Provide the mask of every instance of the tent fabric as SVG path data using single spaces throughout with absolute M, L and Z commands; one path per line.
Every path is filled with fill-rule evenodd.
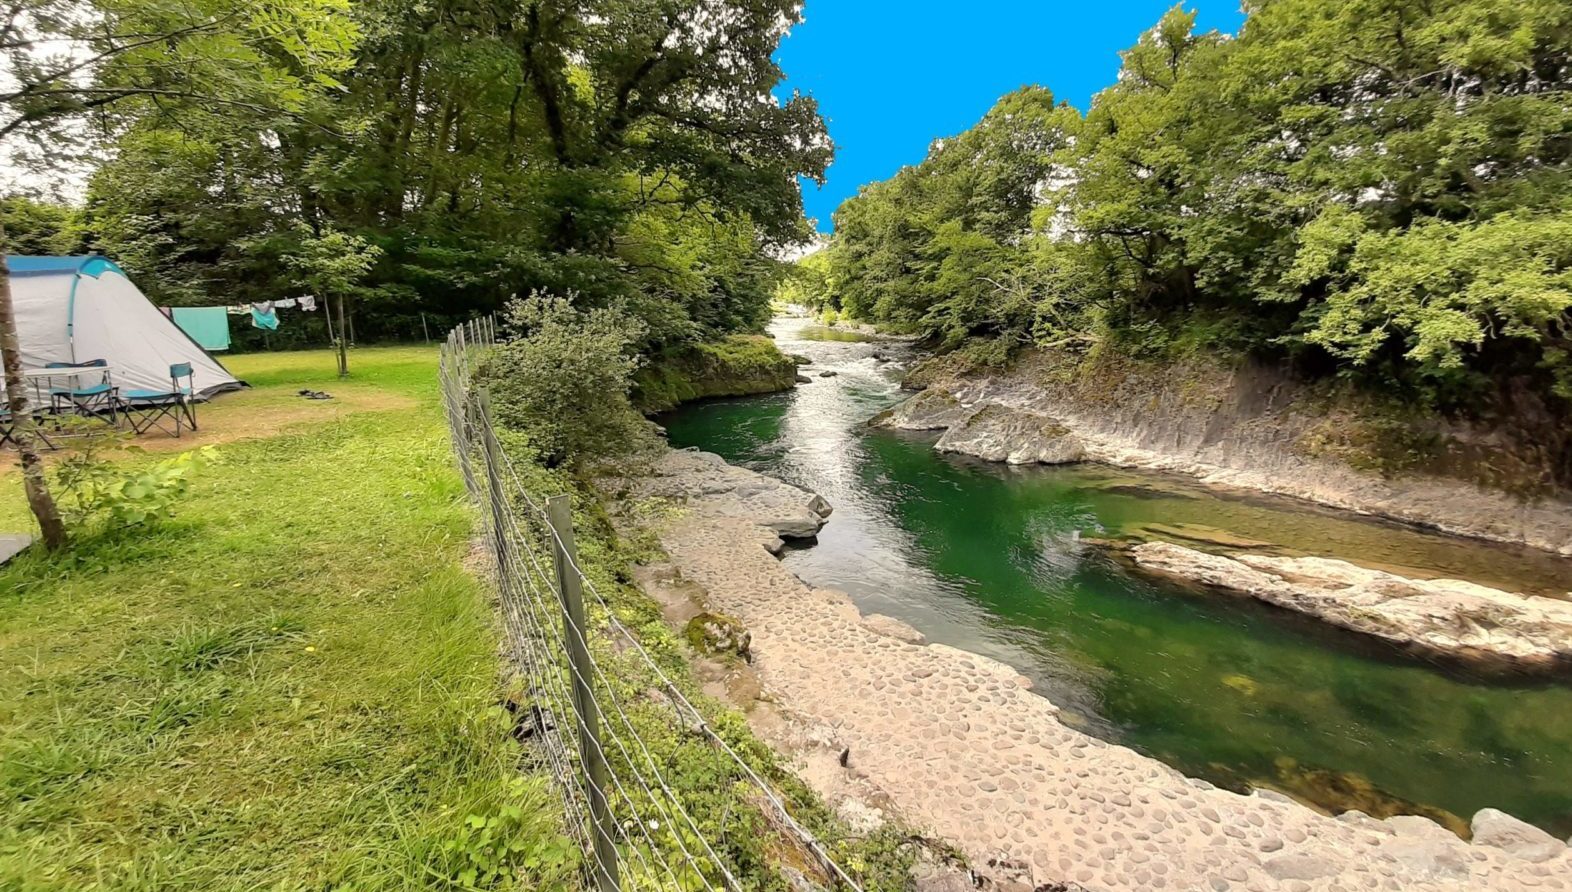
M 170 319 L 157 309 L 113 262 L 101 256 L 31 257 L 9 255 L 4 260 L 12 275 L 11 287 L 24 368 L 39 368 L 51 362 L 81 362 L 104 358 L 111 366 L 112 380 L 122 389 L 168 390 L 170 364 L 189 361 L 194 368 L 194 393 L 202 398 L 244 386 Z
M 176 325 L 203 348 L 210 351 L 230 349 L 231 343 L 227 309 L 221 306 L 215 307 L 180 307 L 172 308 L 172 318 Z

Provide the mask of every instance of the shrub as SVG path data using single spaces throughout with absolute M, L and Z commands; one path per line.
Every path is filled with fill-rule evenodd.
M 58 502 L 64 521 L 76 529 L 100 528 L 108 530 L 154 522 L 172 516 L 175 505 L 188 490 L 191 476 L 201 464 L 216 461 L 216 447 L 208 446 L 147 465 L 126 467 L 111 461 L 107 454 L 114 451 L 141 452 L 138 447 L 125 445 L 121 435 L 94 433 L 86 434 L 79 448 L 60 462 L 54 471 Z
M 519 337 L 495 349 L 479 365 L 477 380 L 490 389 L 494 421 L 517 435 L 530 458 L 551 468 L 564 465 L 581 467 L 601 459 L 637 452 L 653 441 L 649 426 L 633 408 L 628 396 L 639 360 L 633 349 L 644 335 L 643 325 L 617 307 L 580 311 L 562 298 L 535 295 L 510 303 L 506 312 L 507 327 Z

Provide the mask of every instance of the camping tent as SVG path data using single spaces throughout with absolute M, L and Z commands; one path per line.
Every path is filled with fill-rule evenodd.
M 81 362 L 104 358 L 111 366 L 112 381 L 122 389 L 167 390 L 170 386 L 169 365 L 189 361 L 194 371 L 193 390 L 199 399 L 244 386 L 143 295 L 118 266 L 102 256 L 10 256 L 5 259 L 11 275 L 11 287 L 24 368 L 39 368 L 51 362 Z

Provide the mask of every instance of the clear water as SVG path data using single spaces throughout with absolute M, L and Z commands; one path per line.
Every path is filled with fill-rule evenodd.
M 1333 812 L 1356 807 L 1373 814 L 1424 813 L 1459 831 L 1480 807 L 1497 807 L 1565 836 L 1572 831 L 1572 687 L 1559 683 L 1511 685 L 1475 679 L 1391 654 L 1362 640 L 1241 599 L 1201 595 L 1133 575 L 1079 539 L 1082 531 L 1128 532 L 1152 523 L 1183 529 L 1210 528 L 1291 548 L 1426 575 L 1447 575 L 1564 597 L 1572 582 L 1572 562 L 1534 551 L 1500 548 L 1309 508 L 1293 501 L 1240 497 L 1169 478 L 1095 466 L 1013 468 L 934 453 L 932 437 L 871 430 L 865 420 L 903 397 L 897 386 L 906 347 L 825 333 L 801 320 L 779 320 L 773 330 L 783 350 L 812 357 L 811 382 L 789 393 L 691 405 L 662 418 L 675 445 L 699 447 L 824 494 L 836 511 L 815 544 L 787 552 L 786 564 L 808 583 L 847 590 L 863 610 L 900 617 L 935 640 L 995 657 L 1023 670 L 1072 723 L 1229 788 L 1272 787 Z

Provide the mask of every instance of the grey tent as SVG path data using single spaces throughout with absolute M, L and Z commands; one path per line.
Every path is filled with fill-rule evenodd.
M 9 255 L 5 260 L 11 276 L 11 287 L 24 368 L 40 368 L 51 362 L 83 362 L 100 358 L 110 363 L 113 382 L 124 391 L 136 389 L 166 391 L 170 386 L 169 366 L 186 361 L 193 366 L 193 392 L 199 399 L 245 386 L 149 301 L 118 266 L 106 258 L 94 255 L 45 257 Z

